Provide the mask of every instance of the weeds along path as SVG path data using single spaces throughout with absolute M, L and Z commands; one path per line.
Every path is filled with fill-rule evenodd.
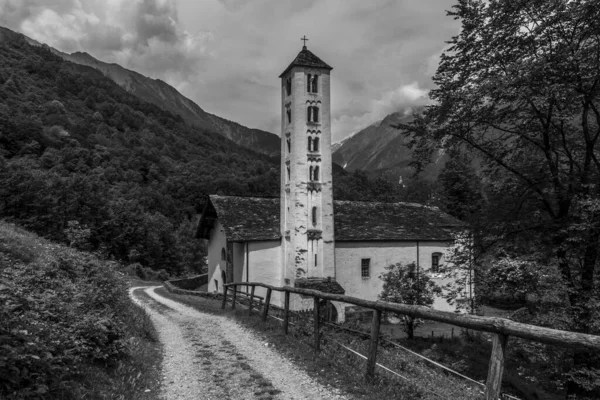
M 163 366 L 163 395 L 166 400 L 192 399 L 214 400 L 283 399 L 346 399 L 347 397 L 334 393 L 312 379 L 299 368 L 263 343 L 249 331 L 227 317 L 201 312 L 179 303 L 163 297 L 154 292 L 157 287 L 130 289 L 135 302 L 146 307 L 158 331 L 165 350 Z

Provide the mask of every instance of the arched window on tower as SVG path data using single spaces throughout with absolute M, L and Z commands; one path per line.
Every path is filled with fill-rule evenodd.
M 317 207 L 312 207 L 312 223 L 314 227 L 317 223 Z
M 319 122 L 319 108 L 316 106 L 309 106 L 307 109 L 307 120 L 308 122 L 312 122 L 314 123 Z
M 291 77 L 288 77 L 286 80 L 286 85 L 285 83 L 286 89 L 286 94 L 287 96 L 291 95 L 292 87 Z
M 291 179 L 291 173 L 290 166 L 287 166 L 287 182 L 289 183 Z
M 312 84 L 311 91 L 313 93 L 318 93 L 318 75 L 314 75 L 312 80 Z
M 291 140 L 289 137 L 286 142 L 287 142 L 287 147 L 288 153 L 291 153 Z
M 314 174 L 313 170 L 313 166 L 310 166 L 309 169 L 309 180 L 311 180 L 312 182 L 313 178 L 313 174 Z
M 319 179 L 319 166 L 315 166 L 313 170 L 313 179 L 314 181 L 318 181 Z
M 311 92 L 311 86 L 312 76 L 313 75 L 309 74 L 307 76 L 307 92 Z
M 313 151 L 318 152 L 319 150 L 319 138 L 317 137 L 316 136 L 313 140 Z
M 312 151 L 313 145 L 313 141 L 312 137 L 309 136 L 308 139 L 308 150 L 309 152 Z
M 288 124 L 291 123 L 291 119 L 292 117 L 291 112 L 291 108 L 289 107 L 287 107 L 286 112 L 287 116 L 287 120 Z

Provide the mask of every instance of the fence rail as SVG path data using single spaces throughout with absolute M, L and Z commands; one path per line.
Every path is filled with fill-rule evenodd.
M 256 282 L 235 282 L 224 285 L 224 296 L 221 308 L 225 308 L 229 288 L 233 288 L 232 308 L 235 308 L 237 286 L 251 286 L 253 295 L 255 287 L 267 288 L 262 317 L 264 322 L 267 318 L 272 291 L 285 292 L 284 316 L 283 323 L 285 333 L 287 334 L 289 322 L 289 294 L 293 293 L 314 298 L 314 350 L 318 352 L 320 348 L 319 329 L 319 299 L 341 302 L 355 305 L 374 310 L 371 328 L 371 343 L 367 363 L 366 377 L 370 379 L 374 375 L 381 318 L 381 312 L 391 312 L 449 324 L 470 329 L 494 334 L 492 350 L 485 388 L 485 400 L 495 400 L 499 398 L 504 367 L 506 348 L 509 336 L 517 337 L 541 343 L 570 348 L 583 348 L 596 351 L 600 350 L 600 336 L 565 331 L 525 324 L 502 318 L 455 314 L 454 313 L 435 310 L 422 306 L 416 306 L 378 301 L 372 301 L 344 295 L 326 293 L 310 289 L 295 288 L 287 286 L 279 287 Z M 250 295 L 250 310 L 252 310 L 253 296 Z

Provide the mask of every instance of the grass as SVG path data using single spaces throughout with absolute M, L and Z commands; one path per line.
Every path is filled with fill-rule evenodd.
M 366 362 L 355 355 L 340 347 L 339 342 L 363 354 L 367 354 L 368 340 L 331 330 L 322 330 L 321 351 L 318 355 L 312 349 L 312 322 L 301 326 L 290 327 L 290 335 L 284 335 L 279 321 L 268 319 L 266 323 L 262 322 L 256 311 L 249 317 L 247 309 L 242 307 L 231 310 L 221 311 L 221 301 L 192 296 L 173 294 L 161 287 L 156 292 L 160 295 L 190 306 L 204 312 L 225 315 L 252 329 L 261 340 L 276 348 L 280 353 L 300 367 L 315 380 L 341 393 L 345 393 L 359 399 L 371 400 L 388 399 L 439 399 L 438 393 L 442 398 L 463 399 L 477 399 L 481 396 L 480 392 L 463 381 L 445 375 L 438 370 L 432 369 L 417 358 L 391 347 L 379 346 L 377 361 L 391 369 L 407 377 L 408 382 L 378 368 L 375 378 L 367 382 L 364 377 Z
M 130 319 L 128 325 L 131 334 L 128 345 L 129 356 L 108 367 L 100 365 L 90 365 L 83 373 L 83 378 L 82 382 L 86 388 L 82 398 L 98 399 L 133 400 L 156 400 L 163 399 L 160 395 L 161 383 L 161 365 L 163 358 L 162 346 L 158 340 L 158 335 L 147 312 L 135 304 L 131 304 L 128 311 Z

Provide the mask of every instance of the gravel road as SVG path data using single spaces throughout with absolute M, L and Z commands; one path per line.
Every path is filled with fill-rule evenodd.
M 165 353 L 162 369 L 163 380 L 162 385 L 163 397 L 168 400 L 192 399 L 196 400 L 225 399 L 235 400 L 266 399 L 344 399 L 348 398 L 329 388 L 325 387 L 312 379 L 303 371 L 257 338 L 253 333 L 227 317 L 202 312 L 158 295 L 154 290 L 158 287 L 129 289 L 133 299 L 147 309 L 158 331 Z M 144 290 L 151 299 L 135 296 L 136 292 Z

